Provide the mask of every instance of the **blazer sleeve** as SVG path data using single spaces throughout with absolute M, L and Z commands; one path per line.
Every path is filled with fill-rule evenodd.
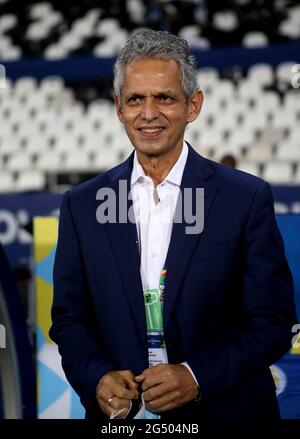
M 244 381 L 260 370 L 265 369 L 278 360 L 291 346 L 292 333 L 291 329 L 296 320 L 292 277 L 285 257 L 283 242 L 275 218 L 272 193 L 268 184 L 261 181 L 256 188 L 251 205 L 242 245 L 244 249 L 244 273 L 243 290 L 239 293 L 243 295 L 243 314 L 240 326 L 228 329 L 220 335 L 216 342 L 198 357 L 186 359 L 196 377 L 203 396 L 208 398 L 215 397 L 218 393 L 226 391 Z
M 70 207 L 70 192 L 63 197 L 60 213 L 59 235 L 54 266 L 54 296 L 52 308 L 52 326 L 49 333 L 53 341 L 57 343 L 62 359 L 62 365 L 67 378 L 80 397 L 83 405 L 86 409 L 95 408 L 95 391 L 98 380 L 109 370 L 113 369 L 98 334 L 95 329 L 95 314 L 89 297 L 89 288 L 85 273 L 79 242 Z

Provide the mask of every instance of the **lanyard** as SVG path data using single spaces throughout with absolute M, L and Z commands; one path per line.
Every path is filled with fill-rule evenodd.
M 153 333 L 153 332 L 161 334 L 163 333 L 163 307 L 164 301 L 165 285 L 167 270 L 163 269 L 160 276 L 159 287 L 159 292 L 156 288 L 144 291 L 144 301 L 146 318 L 147 330 L 148 333 Z

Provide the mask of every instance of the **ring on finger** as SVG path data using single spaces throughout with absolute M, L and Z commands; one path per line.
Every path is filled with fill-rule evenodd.
M 108 400 L 108 404 L 111 405 L 112 400 L 115 396 L 116 395 L 112 395 Z

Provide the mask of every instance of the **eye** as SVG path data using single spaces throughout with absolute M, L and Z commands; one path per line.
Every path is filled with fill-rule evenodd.
M 130 104 L 137 104 L 141 102 L 142 100 L 141 96 L 133 95 L 135 96 L 131 96 L 128 100 L 127 102 Z
M 158 101 L 162 103 L 171 103 L 173 100 L 173 98 L 167 95 L 162 94 L 163 95 L 159 95 L 157 98 Z

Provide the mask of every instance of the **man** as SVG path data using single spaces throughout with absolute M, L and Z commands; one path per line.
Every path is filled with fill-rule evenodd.
M 201 157 L 184 140 L 185 126 L 196 119 L 200 111 L 203 97 L 197 86 L 195 60 L 184 41 L 168 33 L 146 30 L 135 34 L 121 51 L 115 65 L 115 100 L 118 115 L 135 150 L 125 162 L 103 175 L 68 192 L 62 201 L 59 236 L 54 273 L 53 325 L 49 334 L 59 347 L 66 376 L 80 397 L 89 418 L 130 417 L 135 416 L 142 394 L 147 415 L 160 416 L 164 420 L 205 419 L 279 418 L 273 379 L 268 368 L 289 349 L 291 342 L 291 327 L 295 321 L 292 280 L 284 254 L 283 244 L 276 224 L 270 186 L 260 179 L 222 166 Z M 112 205 L 106 201 L 113 193 L 115 203 L 107 222 L 104 217 Z M 192 199 L 194 227 L 190 215 L 178 215 L 188 208 Z M 203 210 L 198 208 L 204 190 L 204 229 L 201 225 Z M 123 205 L 129 198 L 128 217 L 123 219 Z M 192 198 L 185 195 L 190 189 Z

